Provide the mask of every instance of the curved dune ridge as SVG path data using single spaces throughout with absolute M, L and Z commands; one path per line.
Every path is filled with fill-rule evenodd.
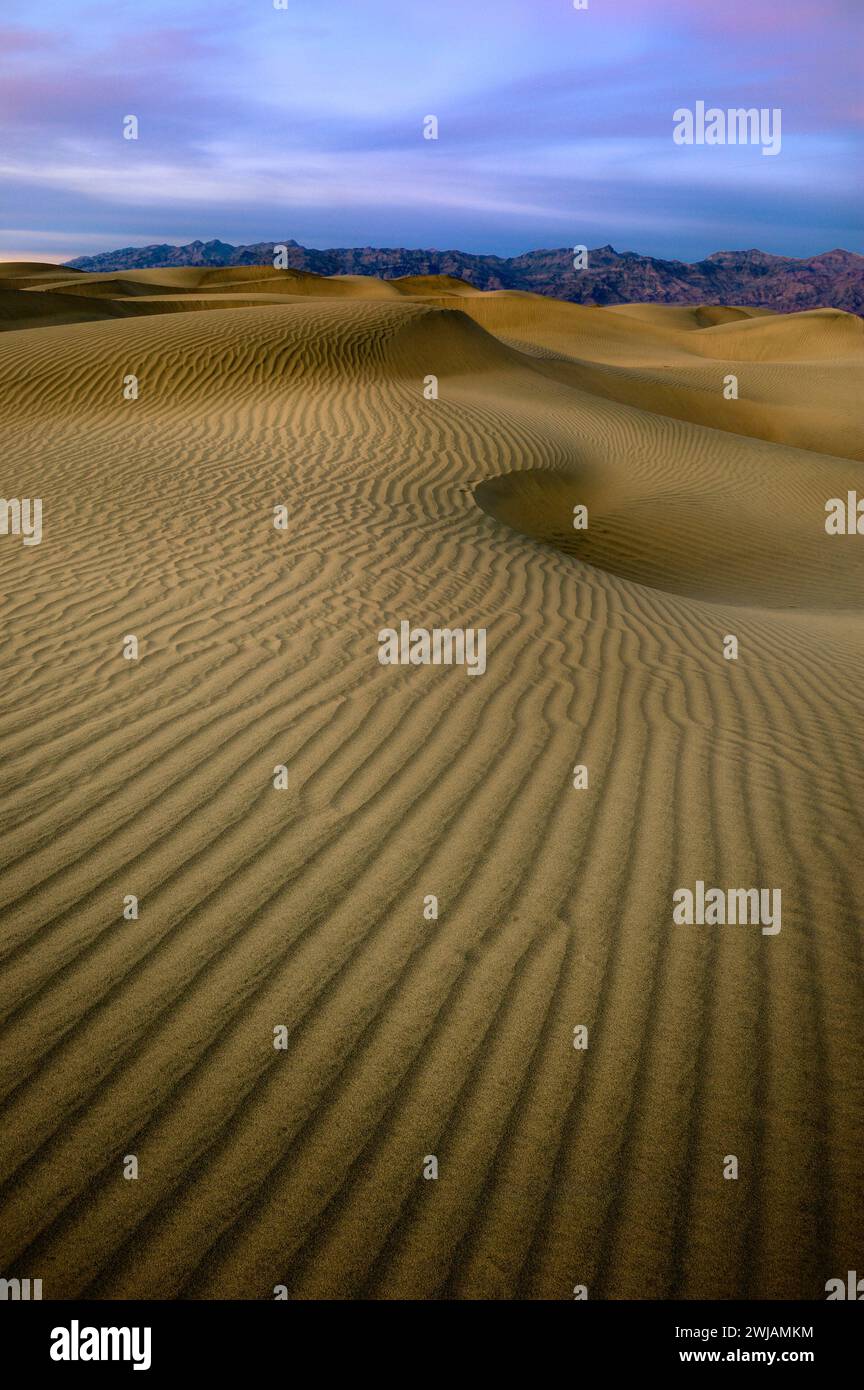
M 864 608 L 864 566 L 855 546 L 828 548 L 823 525 L 825 495 L 846 499 L 849 470 L 839 459 L 821 457 L 816 471 L 813 456 L 796 451 L 781 459 L 772 448 L 741 440 L 740 445 L 701 458 L 696 448 L 685 478 L 677 465 L 689 442 L 685 434 L 677 454 L 670 453 L 667 476 L 658 475 L 656 460 L 635 455 L 574 465 L 565 471 L 521 470 L 479 482 L 474 495 L 481 509 L 521 532 L 629 580 L 689 596 L 750 606 L 831 611 Z M 573 526 L 574 508 L 586 506 L 590 520 L 585 530 Z
M 117 280 L 27 264 L 0 270 L 0 363 L 2 494 L 43 499 L 42 544 L 0 534 L 0 831 L 0 1269 L 44 1281 L 44 1297 L 269 1298 L 283 1284 L 290 1298 L 570 1298 L 579 1284 L 594 1298 L 824 1298 L 825 1280 L 859 1267 L 864 1233 L 861 824 L 864 639 L 861 537 L 826 535 L 824 502 L 864 485 L 859 427 L 861 322 L 829 311 L 783 317 L 736 309 L 587 308 L 435 281 L 280 280 L 266 268 L 121 273 Z M 695 884 L 782 888 L 782 930 L 672 925 L 672 893 Z M 487 629 L 487 671 L 379 664 L 378 631 L 401 623 Z M 589 506 L 588 531 L 572 531 L 576 503 Z M 727 373 L 739 376 L 739 400 L 722 398 Z M 121 657 L 127 635 L 139 637 L 139 661 Z M 739 641 L 738 661 L 722 657 L 728 633 Z

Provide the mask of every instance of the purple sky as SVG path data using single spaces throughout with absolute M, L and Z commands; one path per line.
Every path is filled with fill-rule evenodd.
M 692 260 L 718 249 L 753 247 L 803 257 L 838 245 L 862 252 L 862 156 L 864 0 L 591 0 L 585 12 L 562 0 L 288 0 L 285 11 L 264 0 L 5 0 L 0 13 L 0 259 L 62 259 L 123 246 L 217 238 L 238 243 L 293 238 L 309 246 L 403 245 L 513 254 L 536 247 L 611 243 L 618 249 Z M 773 159 L 752 146 L 679 146 L 672 141 L 673 112 L 702 100 L 709 106 L 782 108 L 782 151 Z M 133 113 L 141 124 L 137 142 L 122 139 L 122 120 Z M 422 120 L 437 115 L 439 140 L 422 139 Z

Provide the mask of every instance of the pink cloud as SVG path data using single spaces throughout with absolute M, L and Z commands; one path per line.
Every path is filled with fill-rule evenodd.
M 724 4 L 712 0 L 614 0 L 609 13 L 615 17 L 637 18 L 641 26 L 654 26 L 660 30 L 671 20 L 692 31 L 722 33 L 733 41 L 737 35 L 766 34 L 776 40 L 792 33 L 806 34 L 834 33 L 839 26 L 861 27 L 861 0 L 821 0 L 815 5 L 812 0 L 725 0 Z M 601 13 L 600 0 L 596 0 L 596 15 Z
M 18 53 L 43 53 L 56 50 L 59 45 L 59 36 L 45 31 L 4 26 L 0 26 L 0 56 Z

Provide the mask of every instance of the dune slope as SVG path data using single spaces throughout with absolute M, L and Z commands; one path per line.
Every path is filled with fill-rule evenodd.
M 825 535 L 824 501 L 862 485 L 848 382 L 861 382 L 861 337 L 844 317 L 628 314 L 428 284 L 294 291 L 248 305 L 236 272 L 154 272 L 143 296 L 75 288 L 94 320 L 0 335 L 0 435 L 5 496 L 43 498 L 42 544 L 0 534 L 0 830 L 0 1268 L 44 1281 L 45 1297 L 270 1298 L 278 1284 L 293 1298 L 570 1298 L 579 1284 L 594 1298 L 823 1298 L 825 1280 L 857 1266 L 864 1236 L 861 833 L 864 643 L 861 538 Z M 782 888 L 782 931 L 672 924 L 672 893 L 694 883 Z M 487 671 L 379 664 L 378 630 L 399 623 L 487 628 Z M 803 447 L 787 384 L 802 364 L 836 433 L 817 450 Z M 724 373 L 735 370 L 765 398 L 762 433 L 717 425 Z M 173 298 L 187 309 L 99 321 L 100 305 Z M 62 272 L 13 294 L 66 296 Z M 572 530 L 573 505 L 589 506 L 588 531 Z M 723 659 L 726 635 L 738 637 L 738 661 Z

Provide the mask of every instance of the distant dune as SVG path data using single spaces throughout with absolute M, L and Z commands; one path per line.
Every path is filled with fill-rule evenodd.
M 270 1298 L 278 1284 L 293 1298 L 571 1299 L 578 1284 L 593 1298 L 823 1298 L 826 1279 L 860 1267 L 864 1235 L 861 813 L 864 788 L 864 538 L 825 534 L 825 501 L 864 487 L 862 320 L 833 306 L 783 316 L 739 304 L 582 306 L 509 289 L 486 294 L 448 276 L 321 276 L 260 266 L 129 269 L 91 275 L 57 266 L 0 264 L 0 439 L 3 494 L 43 498 L 42 544 L 1 534 L 0 875 L 0 1269 L 44 1281 L 45 1297 Z M 781 887 L 783 930 L 673 925 L 672 892 L 697 881 Z M 378 631 L 398 623 L 487 629 L 487 672 L 379 663 Z M 140 641 L 139 661 L 121 656 L 130 633 Z M 138 1181 L 123 1179 L 126 1155 L 138 1157 Z M 588 507 L 588 530 L 572 528 L 576 505 Z

